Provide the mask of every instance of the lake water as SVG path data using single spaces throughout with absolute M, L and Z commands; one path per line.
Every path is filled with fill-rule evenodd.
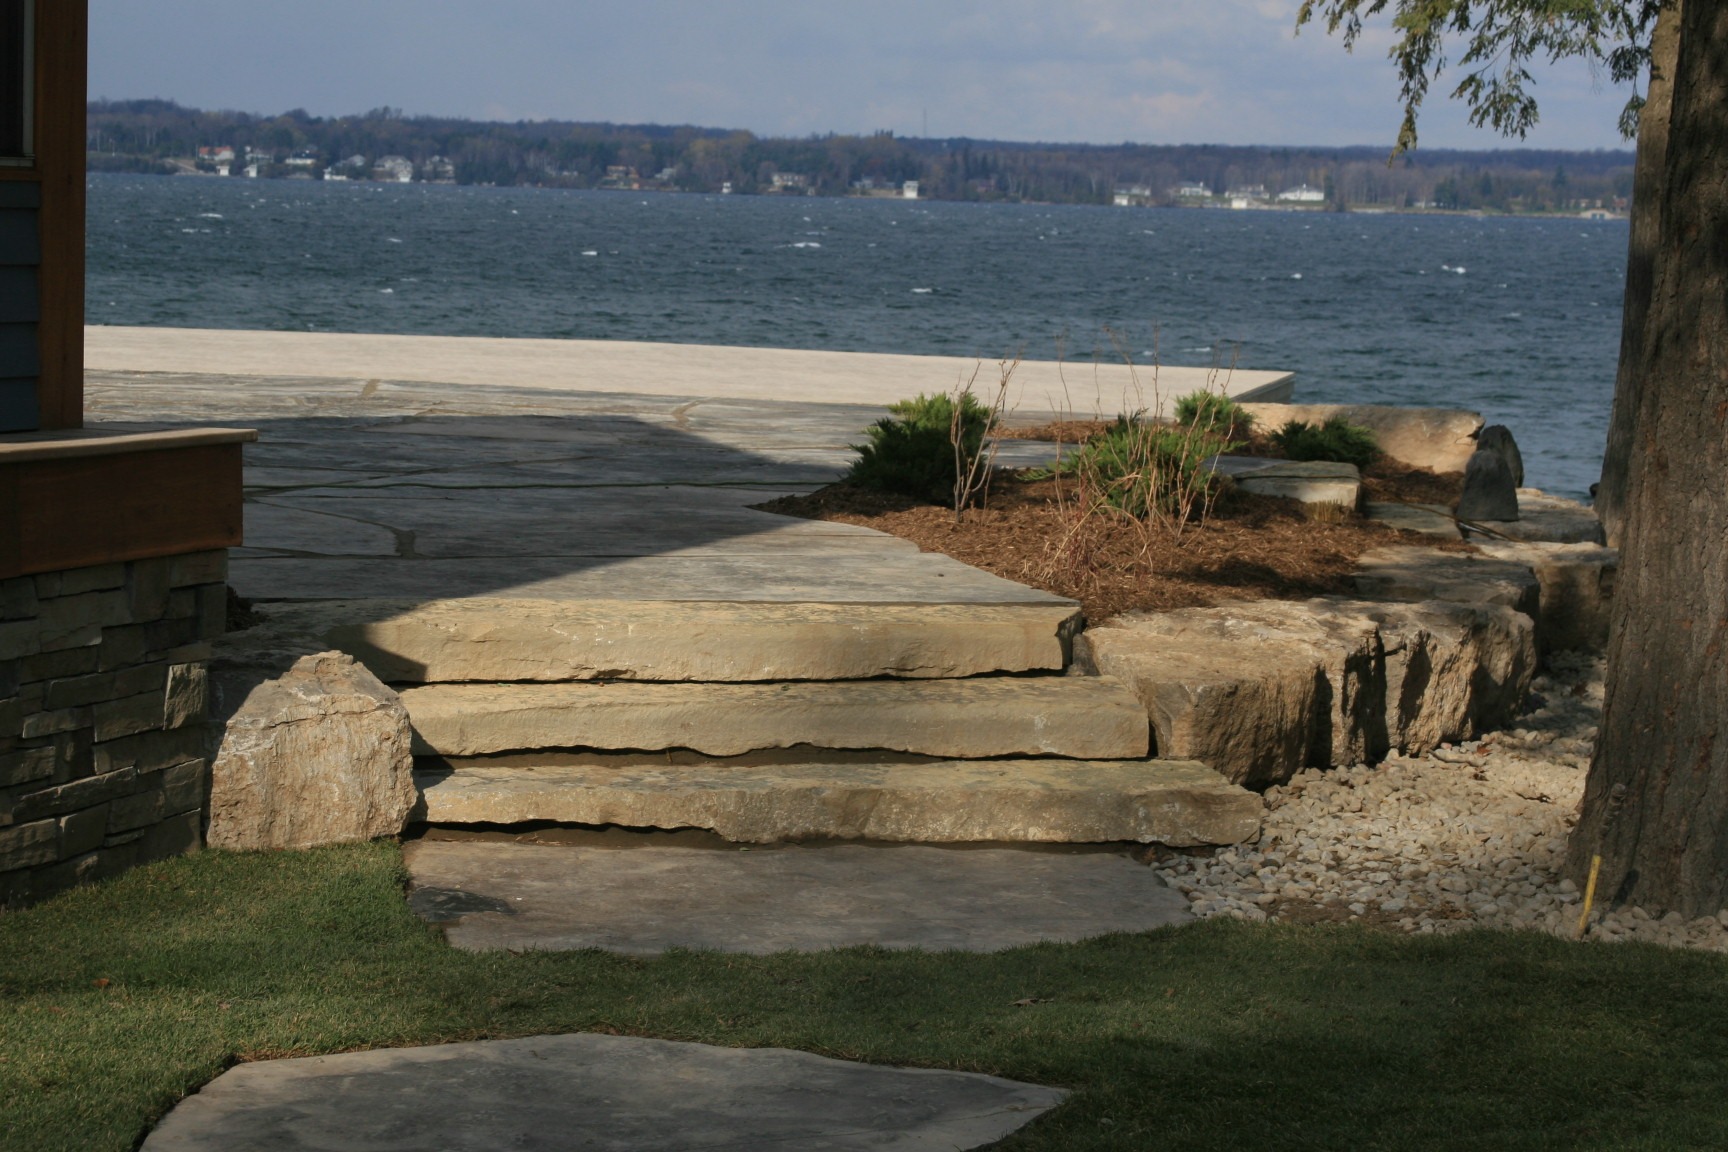
M 1299 400 L 1465 406 L 1513 428 L 1526 460 L 1528 483 L 1581 498 L 1597 476 L 1615 375 L 1627 225 L 1576 220 L 1106 208 L 774 197 L 741 197 L 92 175 L 89 183 L 88 313 L 91 323 L 660 341 L 1027 358 L 1116 359 L 1118 346 L 1142 362 L 1293 370 Z

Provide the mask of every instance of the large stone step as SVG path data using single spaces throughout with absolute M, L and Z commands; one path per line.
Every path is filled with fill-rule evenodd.
M 940 761 L 920 763 L 823 762 L 754 764 L 672 764 L 646 757 L 617 756 L 503 764 L 455 760 L 415 773 L 421 796 L 418 818 L 437 825 L 516 824 L 533 821 L 632 828 L 709 829 L 733 841 L 756 843 L 825 838 L 934 843 L 973 842 L 1154 842 L 1180 846 L 1242 843 L 1259 831 L 1263 800 L 1198 763 L 1175 761 Z
M 1064 668 L 1080 619 L 1076 604 L 1055 598 L 1013 603 L 814 603 L 478 598 L 419 603 L 384 600 L 349 600 L 270 605 L 268 628 L 309 651 L 333 647 L 350 653 L 388 683 L 542 680 L 755 681 L 864 679 L 876 677 L 953 678 L 1000 672 L 1052 671 Z
M 754 684 L 594 682 L 490 684 L 433 684 L 400 692 L 413 725 L 417 752 L 467 756 L 536 749 L 655 750 L 689 748 L 715 757 L 800 745 L 834 749 L 879 749 L 955 758 L 1054 756 L 1082 759 L 1120 759 L 1146 756 L 1151 739 L 1146 711 L 1132 691 L 1111 677 L 991 677 L 966 680 L 899 680 Z

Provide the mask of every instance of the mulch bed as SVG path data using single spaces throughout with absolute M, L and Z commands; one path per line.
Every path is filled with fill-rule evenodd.
M 1464 473 L 1438 473 L 1408 466 L 1382 458 L 1361 470 L 1365 499 L 1371 502 L 1390 502 L 1439 505 L 1454 509 L 1462 495 Z
M 1232 600 L 1293 599 L 1352 592 L 1357 559 L 1366 550 L 1395 542 L 1434 542 L 1353 517 L 1337 524 L 1311 521 L 1296 502 L 1231 492 L 1221 498 L 1210 520 L 1187 528 L 1178 541 L 1168 529 L 1143 529 L 1129 520 L 1104 514 L 1081 517 L 1072 508 L 1072 484 L 1001 471 L 993 478 L 987 508 L 970 509 L 958 524 L 952 509 L 840 482 L 806 496 L 784 497 L 756 507 L 797 517 L 855 524 L 886 532 L 994 574 L 1081 601 L 1088 620 L 1096 623 L 1123 612 L 1214 605 Z M 1430 483 L 1418 478 L 1387 477 L 1385 491 Z

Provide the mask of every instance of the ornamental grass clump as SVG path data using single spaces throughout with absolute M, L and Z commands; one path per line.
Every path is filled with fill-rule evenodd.
M 1287 458 L 1294 461 L 1323 461 L 1354 464 L 1358 468 L 1365 467 L 1378 457 L 1379 451 L 1374 435 L 1370 429 L 1349 422 L 1340 416 L 1333 416 L 1318 426 L 1293 419 L 1272 435 L 1271 439 Z
M 1120 415 L 1111 426 L 1080 449 L 1073 458 L 1072 471 L 1081 485 L 1107 506 L 1139 521 L 1165 520 L 1177 526 L 1209 511 L 1216 486 L 1214 474 L 1205 462 L 1232 447 L 1228 439 L 1195 425 L 1167 425 L 1150 422 L 1137 415 Z
M 966 390 L 953 394 L 924 395 L 889 406 L 890 416 L 877 421 L 867 432 L 868 443 L 851 446 L 860 454 L 847 476 L 849 481 L 879 491 L 947 504 L 954 496 L 958 482 L 976 471 L 984 440 L 998 413 Z
M 1210 459 L 1236 446 L 1229 439 L 1200 424 L 1158 423 L 1138 413 L 1119 415 L 1115 422 L 1042 475 L 1072 479 L 1077 507 L 1084 517 L 1099 512 L 1115 513 L 1147 529 L 1160 523 L 1177 535 L 1191 522 L 1202 522 L 1210 512 L 1220 484 Z

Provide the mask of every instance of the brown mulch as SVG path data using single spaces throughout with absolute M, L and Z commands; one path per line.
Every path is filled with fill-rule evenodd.
M 1462 495 L 1464 473 L 1436 473 L 1429 470 L 1411 467 L 1382 457 L 1361 470 L 1365 499 L 1369 501 L 1441 505 L 1454 509 Z
M 1035 425 L 997 425 L 991 434 L 998 439 L 1044 441 L 1066 444 L 1079 444 L 1104 433 L 1114 421 L 1094 420 L 1058 420 Z
M 999 472 L 993 479 L 987 508 L 969 510 L 958 524 L 951 509 L 840 482 L 809 495 L 781 498 L 756 507 L 780 514 L 860 525 L 908 539 L 925 551 L 939 552 L 994 574 L 1078 600 L 1093 624 L 1131 610 L 1163 610 L 1249 599 L 1295 599 L 1352 592 L 1357 558 L 1372 547 L 1418 538 L 1354 517 L 1339 523 L 1314 522 L 1295 502 L 1227 492 L 1205 524 L 1189 525 L 1179 541 L 1164 529 L 1145 530 L 1125 519 L 1104 514 L 1081 517 L 1059 503 L 1058 492 L 1071 498 L 1072 485 Z

